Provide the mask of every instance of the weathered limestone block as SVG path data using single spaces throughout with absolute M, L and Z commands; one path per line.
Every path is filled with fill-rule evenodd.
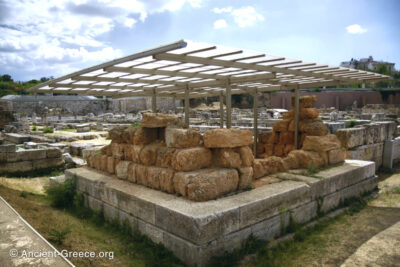
M 133 144 L 134 140 L 134 136 L 137 129 L 138 129 L 137 127 L 127 126 L 129 127 L 125 128 L 121 134 L 121 138 L 123 143 L 132 144 Z
M 193 148 L 189 148 L 180 150 L 175 153 L 172 162 L 172 167 L 177 171 L 191 171 L 204 168 L 211 166 L 211 162 L 212 156 L 211 150 L 203 147 L 197 147 Z
M 270 184 L 277 183 L 281 182 L 281 180 L 275 177 L 271 176 L 267 176 L 263 177 L 253 181 L 251 185 L 251 188 L 255 189 L 256 188 L 264 186 Z
M 133 150 L 134 145 L 130 144 L 127 144 L 124 148 L 124 159 L 128 161 L 132 161 L 132 156 L 134 152 L 134 148 Z
M 169 168 L 172 166 L 172 162 L 176 152 L 179 150 L 175 148 L 165 147 L 160 147 L 157 152 L 156 164 L 155 165 L 159 167 L 168 168 Z
M 126 146 L 125 144 L 117 143 L 111 143 L 111 148 L 112 156 L 119 159 L 123 159 L 124 157 L 124 150 Z
M 128 167 L 128 173 L 127 180 L 131 182 L 136 183 L 137 179 L 136 178 L 136 168 L 137 164 L 136 164 L 132 162 L 131 162 Z
M 252 149 L 249 149 L 251 148 L 247 146 L 243 146 L 238 149 L 242 163 L 242 166 L 246 166 L 248 167 L 253 165 L 254 157 Z
M 116 165 L 115 170 L 116 176 L 120 179 L 124 179 L 125 181 L 128 177 L 128 170 L 129 164 L 132 162 L 128 161 L 121 161 Z
M 363 125 L 363 128 L 365 128 L 365 143 L 366 145 L 381 142 L 381 125 L 377 124 L 366 124 L 368 125 Z
M 317 101 L 317 97 L 314 95 L 312 96 L 303 96 L 299 97 L 299 104 L 300 108 L 308 108 L 312 107 L 313 103 L 315 103 Z M 294 95 L 291 99 L 291 103 L 294 108 L 295 105 L 295 99 Z
M 246 189 L 251 187 L 251 185 L 253 178 L 253 168 L 251 167 L 242 167 L 238 169 L 239 173 L 239 180 L 238 189 Z
M 346 158 L 349 159 L 354 159 L 370 161 L 374 161 L 376 169 L 377 169 L 382 165 L 383 149 L 383 143 L 376 143 L 378 144 L 374 144 L 359 146 L 351 150 L 347 150 L 347 153 Z
M 286 144 L 284 150 L 284 155 L 288 155 L 290 152 L 290 151 L 294 150 L 294 144 Z
M 137 164 L 135 169 L 136 173 L 136 182 L 139 184 L 146 186 L 148 186 L 148 174 L 147 176 L 148 167 L 140 164 Z
M 45 159 L 46 157 L 46 150 L 42 149 L 35 149 L 31 150 L 27 150 L 21 151 L 16 152 L 17 154 L 18 161 L 27 161 L 32 160 Z M 62 156 L 60 155 L 58 158 L 59 158 Z
M 166 127 L 169 125 L 176 125 L 180 126 L 183 125 L 182 119 L 178 116 L 174 114 L 154 113 L 144 113 L 142 118 L 142 122 L 141 123 L 142 127 L 151 128 L 155 128 Z
M 164 144 L 157 142 L 151 144 L 146 146 L 141 150 L 140 155 L 140 163 L 147 166 L 154 165 L 156 164 L 158 151 L 160 148 L 164 147 Z
M 235 149 L 227 148 L 222 148 L 218 149 L 213 149 L 213 153 L 212 160 L 213 164 L 217 167 L 228 168 L 238 168 L 242 165 L 242 161 L 239 153 L 234 150 Z
M 273 156 L 263 159 L 255 159 L 253 165 L 253 175 L 255 179 L 257 179 L 266 175 L 276 173 L 282 170 L 283 170 L 283 162 L 282 158 L 274 156 Z
M 303 150 L 320 152 L 325 151 L 333 150 L 334 149 L 338 149 L 341 147 L 341 143 L 337 136 L 332 134 L 327 134 L 329 135 L 319 136 L 307 136 L 304 141 L 302 148 Z
M 135 163 L 140 163 L 140 154 L 144 147 L 144 145 L 132 145 L 134 146 L 129 148 L 133 151 L 129 152 L 131 153 L 131 160 Z
M 274 146 L 273 155 L 276 156 L 280 157 L 284 155 L 284 149 L 285 145 L 283 144 L 275 144 Z
M 342 146 L 347 149 L 350 149 L 359 146 L 363 145 L 365 142 L 366 131 L 365 128 L 353 128 L 339 129 L 336 133 L 336 135 L 341 142 Z
M 107 172 L 111 174 L 114 174 L 115 172 L 115 158 L 111 156 L 108 156 L 107 161 Z
M 274 144 L 272 144 L 268 143 L 270 144 L 265 144 L 264 149 L 265 151 L 265 155 L 268 156 L 272 156 L 274 152 Z
M 270 131 L 262 131 L 264 132 L 260 132 L 258 135 L 258 141 L 261 143 L 267 143 L 268 141 L 268 140 L 272 134 L 274 132 Z
M 122 134 L 127 127 L 128 129 L 128 126 L 119 126 L 115 127 L 109 131 L 109 136 L 112 141 L 118 143 L 122 143 L 123 141 Z
M 108 156 L 106 155 L 101 155 L 100 160 L 100 168 L 99 170 L 107 172 Z
M 239 178 L 237 170 L 233 169 L 206 169 L 189 172 L 176 172 L 174 178 L 174 187 L 176 192 L 194 201 L 205 201 L 217 198 L 231 192 L 234 192 L 238 187 Z
M 110 144 L 105 146 L 104 145 L 101 149 L 100 147 L 100 153 L 104 155 L 111 156 L 112 156 L 112 145 Z
M 278 132 L 286 132 L 288 129 L 290 121 L 289 119 L 282 119 L 284 120 L 277 121 L 273 126 L 273 131 Z
M 336 150 L 331 150 L 328 152 L 329 164 L 335 164 L 339 163 L 344 162 L 344 161 L 346 157 L 346 151 L 343 149 L 334 149 Z
M 202 136 L 198 130 L 194 129 L 181 129 L 177 128 L 167 127 L 166 129 L 165 136 L 165 140 L 167 147 L 178 148 L 182 148 L 195 147 L 201 144 L 202 138 Z
M 328 128 L 323 123 L 320 119 L 312 119 L 314 120 L 306 121 L 306 120 L 301 123 L 299 123 L 300 128 L 299 126 L 300 131 L 305 133 L 309 135 L 314 135 L 319 136 L 326 135 L 328 132 Z
M 280 140 L 279 141 L 280 144 L 292 144 L 293 146 L 294 142 L 294 132 L 292 131 L 288 131 L 286 132 L 281 132 L 279 136 Z
M 26 161 L 12 162 L 0 164 L 0 173 L 6 173 L 25 172 L 30 171 L 34 169 L 37 169 L 48 168 L 49 165 L 47 161 L 51 161 L 54 159 L 42 159 L 37 161 Z M 35 167 L 34 168 L 33 163 L 35 163 Z M 44 161 L 46 162 L 41 162 Z M 54 166 L 49 166 L 52 167 Z
M 16 152 L 16 145 L 14 144 L 3 144 L 5 145 L 0 145 L 0 153 L 5 153 Z
M 318 118 L 319 113 L 317 109 L 313 108 L 300 108 L 299 113 L 299 119 L 302 120 L 307 119 L 311 119 Z M 295 111 L 293 110 L 291 110 L 283 114 L 283 118 L 286 119 L 294 120 L 295 116 Z
M 90 156 L 96 154 L 100 153 L 101 147 L 89 147 L 91 148 L 87 148 L 83 150 L 82 151 L 82 155 L 83 159 L 87 160 Z M 61 150 L 60 150 L 56 148 L 59 151 L 54 150 L 50 152 L 47 149 L 47 157 L 59 157 L 61 156 Z M 58 155 L 59 153 L 59 156 Z
M 299 163 L 299 167 L 302 168 L 307 168 L 312 164 L 319 168 L 327 164 L 326 159 L 323 154 L 317 152 L 311 151 L 298 150 L 294 150 L 289 153 L 289 156 L 292 155 L 296 158 Z
M 42 159 L 31 161 L 25 161 L 25 162 L 28 166 L 31 164 L 32 164 L 32 169 L 44 169 L 56 167 L 63 165 L 63 160 L 60 158 L 44 158 L 46 159 Z M 22 169 L 21 169 L 17 169 L 15 170 L 22 171 Z M 30 162 L 32 163 L 28 163 L 29 162 Z M 24 162 L 23 160 L 22 162 Z M 20 163 L 19 161 L 18 163 Z M 25 169 L 24 167 L 23 169 Z
M 213 129 L 205 132 L 203 138 L 205 147 L 210 148 L 231 148 L 251 145 L 253 143 L 253 139 L 252 132 L 248 130 L 230 129 Z
M 298 158 L 294 155 L 289 153 L 289 155 L 287 157 L 283 158 L 283 169 L 285 170 L 296 169 L 300 166 Z
M 97 170 L 101 170 L 101 159 L 102 155 L 100 154 L 96 154 L 98 155 L 94 155 L 93 158 L 94 158 L 93 161 L 93 165 L 92 167 Z
M 150 166 L 148 167 L 147 168 L 148 182 L 148 186 L 152 187 L 154 189 L 161 190 L 170 193 L 174 193 L 174 187 L 173 182 L 174 172 L 172 169 Z
M 151 143 L 157 140 L 158 138 L 158 129 L 156 128 L 145 128 L 141 127 L 143 128 L 138 128 L 135 132 L 133 140 L 133 144 L 136 145 L 146 145 Z
M 278 144 L 280 139 L 280 136 L 279 132 L 273 132 L 270 136 L 267 143 L 272 144 Z

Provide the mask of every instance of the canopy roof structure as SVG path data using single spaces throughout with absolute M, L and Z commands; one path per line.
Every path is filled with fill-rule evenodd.
M 340 67 L 335 67 L 269 55 L 262 53 L 241 50 L 190 41 L 180 40 L 172 43 L 147 50 L 85 69 L 54 79 L 30 88 L 29 91 L 39 93 L 51 93 L 105 96 L 116 98 L 136 96 L 153 96 L 174 97 L 178 99 L 226 95 L 229 88 L 229 94 L 237 94 L 270 91 L 308 88 L 380 81 L 391 77 L 385 75 L 364 71 Z

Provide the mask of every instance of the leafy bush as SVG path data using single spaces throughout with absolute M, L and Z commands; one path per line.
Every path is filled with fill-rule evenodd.
M 350 119 L 346 124 L 346 128 L 352 128 L 356 125 L 356 121 L 354 119 Z
M 65 239 L 67 235 L 71 233 L 71 231 L 67 228 L 61 231 L 55 230 L 57 229 L 52 228 L 51 230 L 50 228 L 50 236 L 49 240 L 54 242 L 59 245 L 61 245 Z
M 33 125 L 32 127 L 32 131 L 37 131 L 38 130 L 36 125 Z
M 46 127 L 43 129 L 43 133 L 54 133 L 54 129 L 50 127 Z
M 74 206 L 74 202 L 76 190 L 75 188 L 76 186 L 76 179 L 74 178 L 73 178 L 65 180 L 62 184 L 56 186 L 50 187 L 47 190 L 47 194 L 49 198 L 50 202 L 53 207 L 60 208 L 71 208 Z

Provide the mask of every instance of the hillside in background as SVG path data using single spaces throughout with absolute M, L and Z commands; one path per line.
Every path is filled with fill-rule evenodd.
M 46 81 L 50 79 L 52 79 L 52 77 L 49 78 L 43 77 L 39 80 L 32 80 L 25 82 L 14 81 L 10 75 L 6 74 L 0 76 L 0 97 L 2 97 L 6 95 L 22 95 L 31 94 L 26 90 L 29 88 L 33 86 Z

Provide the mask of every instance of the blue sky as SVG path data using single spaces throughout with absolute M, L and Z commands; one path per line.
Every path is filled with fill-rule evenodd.
M 339 65 L 341 61 L 372 55 L 375 59 L 394 62 L 396 69 L 400 69 L 400 1 L 396 0 L 291 0 L 267 1 L 199 0 L 14 0 L 0 0 L 0 74 L 9 74 L 16 80 L 23 80 L 52 76 L 56 77 L 103 62 L 180 39 L 186 39 L 245 49 L 249 49 L 274 55 L 333 65 Z

